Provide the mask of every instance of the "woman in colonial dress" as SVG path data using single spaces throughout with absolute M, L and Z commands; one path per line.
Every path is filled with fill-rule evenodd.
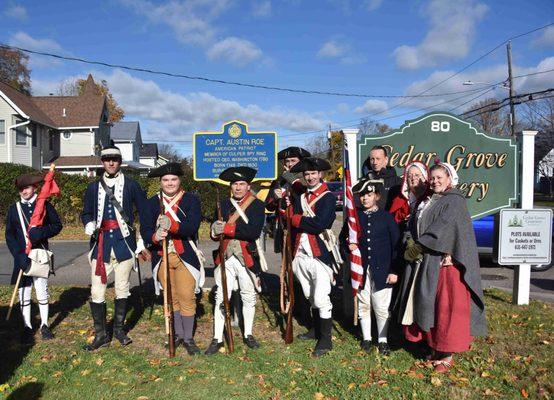
M 411 216 L 409 226 L 414 239 L 407 246 L 404 256 L 407 262 L 401 296 L 401 306 L 399 317 L 406 339 L 411 342 L 425 341 L 433 351 L 429 358 L 433 363 L 436 373 L 446 373 L 454 363 L 453 354 L 469 350 L 473 337 L 486 335 L 486 323 L 477 249 L 473 228 L 464 195 L 456 188 L 458 177 L 454 167 L 447 163 L 438 163 L 431 168 L 430 186 L 433 192 L 428 201 Z

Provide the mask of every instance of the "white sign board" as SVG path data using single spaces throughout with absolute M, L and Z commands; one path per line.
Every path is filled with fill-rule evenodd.
M 553 214 L 551 209 L 532 209 L 528 210 L 520 209 L 503 209 L 500 213 L 499 246 L 499 252 L 498 263 L 502 265 L 531 264 L 548 264 L 551 262 L 552 240 L 552 216 Z

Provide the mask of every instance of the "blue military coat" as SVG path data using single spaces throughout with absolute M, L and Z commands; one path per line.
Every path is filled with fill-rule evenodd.
M 370 275 L 377 291 L 387 287 L 386 280 L 389 273 L 396 273 L 393 267 L 393 263 L 396 258 L 396 251 L 399 243 L 400 233 L 398 227 L 393 218 L 389 213 L 381 209 L 374 212 L 365 213 L 362 209 L 357 209 L 358 218 L 360 229 L 358 233 L 358 245 L 360 249 L 364 271 L 364 286 L 367 273 L 367 269 L 370 268 Z M 348 221 L 346 220 L 343 226 L 340 237 L 342 245 L 347 247 L 348 227 Z
M 107 262 L 112 249 L 113 249 L 117 260 L 120 262 L 132 257 L 137 247 L 135 235 L 131 233 L 128 237 L 124 238 L 120 229 L 115 229 L 111 232 L 104 233 L 104 257 Z M 122 207 L 128 218 L 130 223 L 130 228 L 133 228 L 134 221 L 133 204 L 138 211 L 146 208 L 146 197 L 144 191 L 137 182 L 130 178 L 124 176 L 123 195 Z M 90 222 L 97 220 L 98 208 L 98 192 L 100 183 L 97 181 L 89 184 L 85 192 L 83 212 L 81 214 L 81 221 L 85 226 Z M 115 212 L 109 201 L 108 196 L 106 196 L 104 206 L 104 211 L 102 219 L 116 219 Z M 91 237 L 90 246 L 92 251 L 91 255 L 91 259 L 95 259 L 97 255 L 96 243 Z
M 15 284 L 20 269 L 25 269 L 30 265 L 30 260 L 25 252 L 26 244 L 17 209 L 15 202 L 9 208 L 7 213 L 5 235 L 6 239 L 6 243 L 14 259 L 14 266 L 11 281 Z M 62 230 L 62 224 L 58 214 L 52 204 L 46 201 L 46 213 L 42 226 L 32 228 L 29 234 L 30 239 L 33 248 L 49 248 L 48 239 L 57 235 Z M 23 213 L 28 222 L 30 221 L 36 205 L 36 199 L 33 203 L 27 204 L 21 203 Z M 22 286 L 28 286 L 33 281 L 30 279 L 23 279 Z M 26 227 L 29 225 L 25 223 Z

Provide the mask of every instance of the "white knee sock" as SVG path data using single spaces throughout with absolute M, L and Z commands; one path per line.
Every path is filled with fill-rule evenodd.
M 18 288 L 20 306 L 23 318 L 24 325 L 28 328 L 32 329 L 31 318 L 31 292 L 32 286 L 22 287 Z
M 387 343 L 387 336 L 388 330 L 389 318 L 384 318 L 377 316 L 376 315 L 376 320 L 378 331 L 378 342 L 381 343 Z
M 216 303 L 216 306 L 214 312 L 214 334 L 213 338 L 218 340 L 218 342 L 222 342 L 223 340 L 224 322 L 225 324 L 224 315 L 220 308 L 221 303 Z
M 48 283 L 47 278 L 33 278 L 37 301 L 39 305 L 39 309 L 41 320 L 41 325 L 48 325 L 49 302 Z
M 368 317 L 360 319 L 360 323 L 363 339 L 365 341 L 370 341 L 372 340 L 371 331 L 371 316 Z
M 243 305 L 242 309 L 243 313 L 244 327 L 244 335 L 245 339 L 248 335 L 252 335 L 252 333 L 255 311 L 255 307 L 251 306 Z

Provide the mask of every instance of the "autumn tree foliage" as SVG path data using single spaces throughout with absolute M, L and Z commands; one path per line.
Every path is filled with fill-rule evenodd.
M 125 115 L 124 111 L 117 102 L 110 91 L 106 80 L 101 80 L 99 83 L 95 81 L 97 93 L 106 96 L 107 104 L 109 112 L 109 122 L 117 122 L 123 119 Z M 72 81 L 64 81 L 60 83 L 57 94 L 63 96 L 74 96 L 81 95 L 84 91 L 87 81 L 86 77 Z
M 30 95 L 31 91 L 30 69 L 29 69 L 28 64 L 29 56 L 21 51 L 20 50 L 3 47 L 0 47 L 0 81 L 7 83 L 9 85 L 15 89 L 24 93 Z

